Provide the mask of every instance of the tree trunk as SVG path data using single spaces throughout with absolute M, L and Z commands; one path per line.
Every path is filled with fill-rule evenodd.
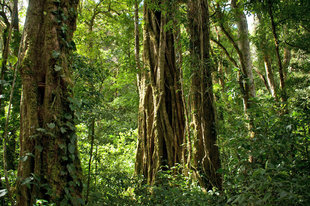
M 167 22 L 174 20 L 171 13 L 171 4 L 167 1 L 157 1 L 153 0 L 144 3 L 144 50 L 143 55 L 144 67 L 141 72 L 140 83 L 140 92 L 139 113 L 138 144 L 135 169 L 136 173 L 144 176 L 149 184 L 155 184 L 156 175 L 159 169 L 171 168 L 182 161 L 182 147 L 184 136 L 184 124 L 185 124 L 180 81 L 181 75 L 176 65 L 175 44 L 175 39 L 172 29 L 167 26 Z M 160 8 L 165 8 L 165 11 L 154 10 L 154 8 L 148 5 L 157 3 Z
M 291 57 L 291 50 L 287 47 L 285 47 L 284 50 L 284 56 L 283 65 L 284 71 L 283 69 L 284 75 L 284 79 L 287 79 L 287 75 L 289 66 L 290 65 Z
M 244 81 L 248 82 L 246 83 L 248 88 L 246 89 L 245 90 L 247 98 L 244 98 L 244 108 L 245 114 L 248 120 L 250 121 L 248 126 L 252 137 L 253 135 L 252 131 L 253 127 L 253 118 L 251 114 L 249 114 L 249 110 L 252 104 L 250 99 L 256 96 L 255 94 L 254 77 L 253 79 L 252 64 L 250 46 L 248 27 L 247 20 L 242 8 L 240 11 L 240 5 L 241 4 L 237 3 L 237 0 L 233 0 L 231 1 L 233 9 L 236 9 L 236 21 L 238 29 L 239 35 L 238 42 L 239 48 L 242 54 L 242 58 L 241 61 L 243 61 L 244 68 L 243 75 L 245 75 L 243 81 Z
M 278 62 L 279 70 L 280 81 L 281 95 L 282 102 L 286 102 L 287 101 L 287 97 L 285 85 L 284 72 L 283 66 L 280 53 L 280 48 L 279 41 L 276 29 L 276 25 L 274 19 L 272 7 L 272 2 L 269 0 L 267 2 L 268 9 L 267 7 L 271 23 L 272 31 L 274 37 L 275 49 Z
M 11 25 L 12 27 L 12 34 L 13 50 L 12 52 L 14 56 L 18 57 L 19 44 L 20 40 L 19 28 L 18 7 L 18 0 L 14 0 L 13 5 L 13 11 L 12 16 L 13 16 Z M 11 135 L 5 134 L 9 135 L 3 139 L 7 139 L 7 146 L 6 155 L 4 155 L 8 158 L 6 159 L 7 165 L 7 169 L 10 170 L 15 170 L 16 168 L 15 164 L 16 154 L 15 155 L 16 149 L 16 137 L 15 139 L 16 133 L 17 128 L 16 130 L 10 132 Z M 18 107 L 19 102 L 16 102 L 14 106 L 12 107 Z M 14 88 L 12 86 L 11 90 L 13 90 L 10 92 L 14 92 Z M 11 39 L 9 38 L 8 38 L 8 42 Z M 10 42 L 6 43 L 10 44 Z M 7 52 L 9 53 L 9 49 Z M 14 64 L 14 68 L 16 68 L 15 66 Z M 10 118 L 12 117 L 8 117 L 6 118 Z M 4 128 L 7 129 L 9 128 Z
M 251 54 L 249 36 L 248 26 L 246 16 L 243 11 L 243 10 L 244 9 L 240 10 L 240 6 L 237 2 L 237 0 L 232 0 L 232 7 L 236 9 L 236 21 L 238 29 L 239 35 L 239 42 L 238 40 L 239 47 L 243 55 L 243 58 L 247 74 L 247 80 L 249 85 L 249 89 L 250 97 L 251 98 L 256 96 L 255 91 L 254 79 L 253 75 L 252 66 Z
M 71 71 L 70 64 L 70 53 L 73 45 L 72 38 L 76 22 L 78 0 L 62 0 L 58 1 L 50 0 L 30 0 L 29 3 L 24 31 L 22 39 L 20 59 L 20 68 L 22 83 L 21 122 L 20 137 L 20 158 L 18 169 L 17 192 L 17 205 L 24 206 L 31 206 L 35 203 L 36 199 L 43 199 L 48 201 L 57 205 L 82 205 L 82 172 L 77 147 L 77 140 L 73 118 L 74 101 L 73 101 L 71 88 L 72 84 L 70 78 Z
M 91 172 L 91 166 L 93 154 L 94 139 L 95 135 L 95 120 L 93 119 L 92 118 L 91 123 L 89 130 L 89 134 L 91 143 L 91 146 L 89 156 L 88 169 L 87 184 L 86 197 L 86 201 L 85 199 L 86 205 L 88 202 L 90 188 Z
M 271 94 L 275 99 L 277 102 L 278 98 L 277 93 L 277 88 L 274 77 L 272 66 L 272 60 L 270 59 L 270 55 L 268 49 L 269 48 L 268 43 L 267 37 L 265 33 L 263 33 L 262 37 L 261 37 L 259 45 L 260 45 L 260 48 L 258 48 L 262 53 L 264 64 L 267 82 L 268 84 L 268 88 Z M 259 24 L 263 27 L 264 21 L 264 20 L 260 14 L 257 14 Z
M 276 86 L 274 78 L 273 71 L 271 65 L 271 61 L 268 55 L 265 51 L 263 51 L 264 53 L 264 63 L 266 75 L 267 76 L 267 80 L 269 87 L 271 95 L 277 100 L 278 99 L 276 90 Z
M 191 0 L 188 5 L 189 9 L 188 15 L 190 38 L 191 66 L 192 70 L 191 87 L 191 96 L 192 122 L 191 124 L 194 130 L 194 146 L 193 153 L 194 163 L 193 165 L 196 171 L 201 186 L 209 189 L 213 187 L 222 188 L 222 180 L 221 176 L 217 171 L 220 167 L 220 161 L 219 150 L 216 142 L 217 140 L 217 135 L 215 121 L 215 117 L 214 100 L 212 88 L 211 64 L 210 51 L 209 20 L 208 1 L 206 0 Z

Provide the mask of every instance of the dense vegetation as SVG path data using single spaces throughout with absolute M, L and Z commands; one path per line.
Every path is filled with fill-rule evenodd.
M 36 24 L 29 8 L 25 24 L 26 8 L 24 1 L 4 0 L 0 2 L 1 61 L 0 104 L 1 165 L 0 170 L 0 205 L 127 205 L 310 205 L 310 4 L 308 0 L 215 0 L 162 1 L 118 0 L 49 0 L 38 21 L 42 19 L 40 31 L 30 27 Z M 149 162 L 170 155 L 164 153 L 157 158 L 152 149 L 143 152 L 152 154 L 151 160 L 140 160 L 138 143 L 149 144 L 149 138 L 159 138 L 162 134 L 165 144 L 167 136 L 184 136 L 172 141 L 182 141 L 173 151 L 180 150 L 171 166 L 169 157 L 158 163 Z M 164 110 L 171 114 L 173 135 L 148 127 L 165 121 L 155 115 L 163 93 L 166 106 Z M 39 89 L 43 86 L 38 84 L 37 98 L 43 105 L 36 107 L 31 99 L 31 77 L 37 75 L 40 83 L 38 68 L 46 64 L 51 65 L 44 78 L 45 93 Z M 155 70 L 152 65 L 161 52 L 159 48 L 166 48 L 164 58 L 158 60 L 158 65 L 164 64 L 165 72 L 173 67 L 171 76 L 149 78 L 148 74 Z M 213 135 L 210 145 L 199 158 L 199 137 L 200 133 Z M 48 96 L 48 82 L 53 82 L 50 100 L 45 100 L 42 96 Z M 38 109 L 38 120 L 26 119 Z M 212 159 L 208 169 L 202 163 L 206 158 Z M 44 45 L 33 52 L 26 52 L 36 46 L 38 42 Z M 32 71 L 30 58 L 39 59 Z M 28 163 L 36 168 L 27 175 Z M 55 24 L 55 33 L 51 32 L 49 26 Z M 152 21 L 157 22 L 159 31 L 154 28 Z M 198 110 L 208 104 L 210 110 Z M 203 99 L 207 99 L 200 104 L 194 98 Z M 149 83 L 152 91 L 143 88 Z M 33 144 L 33 151 L 24 153 Z M 38 6 L 30 0 L 33 10 Z M 56 17 L 50 23 L 49 14 Z M 165 47 L 161 38 L 167 38 Z M 154 131 L 154 136 L 149 135 L 148 130 Z M 177 109 L 178 116 L 172 116 Z M 163 113 L 158 112 L 158 116 L 162 118 Z M 155 42 L 161 42 L 157 48 Z M 175 41 L 169 42 L 170 36 Z M 27 199 L 24 194 L 31 194 Z M 220 160 L 217 165 L 217 154 Z M 53 178 L 54 184 L 48 181 Z M 52 167 L 58 163 L 57 169 Z

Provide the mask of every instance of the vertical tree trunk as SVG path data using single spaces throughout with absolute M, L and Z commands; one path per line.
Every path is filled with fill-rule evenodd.
M 275 47 L 277 59 L 278 61 L 279 71 L 280 81 L 281 95 L 282 102 L 286 102 L 287 101 L 287 97 L 285 85 L 284 73 L 283 66 L 280 53 L 280 48 L 279 41 L 276 29 L 276 27 L 273 14 L 272 6 L 272 2 L 269 0 L 267 2 L 268 12 L 270 19 L 271 23 L 272 31 L 274 38 Z
M 284 56 L 283 65 L 284 71 L 283 69 L 284 75 L 283 74 L 284 78 L 285 79 L 287 78 L 288 68 L 290 64 L 291 58 L 291 52 L 289 48 L 285 47 L 284 50 Z
M 217 135 L 215 121 L 215 115 L 213 91 L 212 84 L 210 50 L 209 21 L 208 0 L 191 0 L 188 4 L 189 9 L 188 16 L 190 36 L 191 68 L 192 66 L 191 90 L 192 126 L 194 130 L 194 148 L 193 152 L 194 164 L 199 182 L 203 187 L 208 188 L 216 187 L 220 189 L 222 188 L 222 180 L 221 176 L 217 171 L 220 167 L 220 163 L 219 150 L 216 142 L 217 140 Z
M 157 171 L 165 166 L 171 167 L 178 163 L 181 163 L 182 157 L 182 147 L 184 136 L 184 111 L 181 94 L 180 72 L 176 65 L 175 44 L 175 40 L 173 32 L 171 28 L 167 26 L 167 22 L 173 21 L 171 1 L 157 1 L 153 0 L 144 3 L 144 50 L 143 55 L 144 67 L 141 72 L 140 83 L 139 122 L 139 141 L 137 150 L 136 165 L 136 173 L 146 176 L 148 184 L 155 184 L 156 175 Z M 165 11 L 159 10 L 154 10 L 154 4 L 158 4 L 159 8 L 165 8 Z
M 13 52 L 12 50 L 13 55 L 17 57 L 18 56 L 19 44 L 20 40 L 19 27 L 18 8 L 18 0 L 14 0 L 13 5 L 13 11 L 12 16 L 13 16 L 11 25 L 12 27 L 12 32 Z M 5 155 L 7 159 L 5 160 L 7 163 L 7 169 L 10 170 L 14 170 L 16 169 L 15 162 L 16 156 L 15 152 L 16 148 L 16 130 L 10 132 L 11 135 L 9 135 L 3 139 L 7 139 L 7 146 L 6 155 Z M 14 106 L 18 107 L 19 102 L 17 102 Z M 12 87 L 11 89 L 13 93 L 14 92 L 14 88 Z M 16 68 L 15 64 L 13 68 Z M 10 119 L 12 117 L 6 117 Z M 11 39 L 9 38 L 8 37 L 8 41 Z M 11 42 L 6 42 L 8 43 L 11 44 L 9 43 Z M 9 128 L 4 128 L 7 129 Z
M 72 38 L 76 22 L 78 0 L 30 0 L 29 3 L 24 31 L 22 39 L 20 59 L 20 69 L 22 81 L 21 123 L 20 136 L 20 158 L 18 169 L 17 194 L 17 205 L 22 206 L 31 206 L 35 203 L 36 199 L 44 199 L 59 205 L 82 205 L 82 172 L 77 147 L 77 141 L 73 117 L 74 101 L 70 101 L 72 98 L 70 74 L 71 74 L 70 63 L 70 52 L 72 48 Z
M 9 51 L 11 38 L 12 28 L 12 22 L 10 23 L 6 16 L 4 12 L 3 11 L 2 17 L 4 21 L 6 26 L 5 27 L 2 36 L 3 45 L 2 54 L 2 60 L 0 78 L 0 115 L 3 116 L 5 115 L 4 106 L 3 107 L 2 102 L 3 96 L 2 98 L 4 87 L 3 87 L 5 80 L 5 74 L 7 70 L 7 62 L 9 55 Z M 1 123 L 3 124 L 2 126 L 4 126 L 4 125 L 2 121 Z
M 240 6 L 237 2 L 237 0 L 232 0 L 231 3 L 232 3 L 232 7 L 236 9 L 236 21 L 238 29 L 239 35 L 239 42 L 238 40 L 239 47 L 243 55 L 243 58 L 245 66 L 247 73 L 247 79 L 249 86 L 250 98 L 255 97 L 255 89 L 253 73 L 252 68 L 252 63 L 250 46 L 249 35 L 247 20 L 242 8 L 240 11 Z
M 273 70 L 271 64 L 272 64 L 272 60 L 270 59 L 270 55 L 268 49 L 268 41 L 266 35 L 267 34 L 263 34 L 261 39 L 260 42 L 260 47 L 259 49 L 261 50 L 263 57 L 264 64 L 266 76 L 267 77 L 268 87 L 271 94 L 275 99 L 276 100 L 278 100 L 277 92 L 277 88 L 274 77 Z M 263 26 L 264 22 L 264 20 L 260 14 L 257 14 L 259 24 Z
M 263 51 L 264 53 L 264 62 L 265 70 L 267 78 L 267 80 L 269 87 L 271 95 L 277 100 L 278 99 L 277 97 L 276 86 L 274 78 L 273 71 L 271 65 L 271 61 L 268 55 L 265 51 Z
M 12 205 L 14 205 L 14 201 L 8 177 L 8 170 L 15 169 L 14 165 L 15 155 L 15 149 L 16 143 L 14 133 L 12 130 L 11 134 L 11 138 L 8 137 L 8 133 L 9 121 L 11 112 L 11 108 L 15 83 L 16 79 L 16 68 L 14 68 L 14 74 L 13 81 L 10 94 L 8 111 L 4 125 L 1 121 L 0 125 L 3 129 L 4 133 L 3 134 L 3 168 L 5 179 L 6 184 L 6 188 L 8 191 L 8 196 L 10 201 Z M 7 63 L 10 51 L 10 45 L 12 34 L 13 29 L 14 33 L 18 33 L 18 1 L 14 0 L 13 5 L 12 12 L 11 14 L 12 18 L 11 23 L 8 23 L 8 20 L 6 19 L 6 24 L 7 26 L 3 35 L 3 44 L 4 42 L 2 65 L 1 74 L 0 95 L 1 97 L 3 91 L 3 85 L 5 81 L 5 73 L 7 69 Z M 0 118 L 3 114 L 4 117 L 4 106 L 1 105 L 1 98 L 0 96 Z M 16 54 L 16 50 L 14 47 L 14 54 Z M 6 18 L 4 15 L 3 19 Z
M 244 108 L 245 114 L 247 118 L 249 121 L 249 125 L 250 135 L 253 136 L 252 130 L 253 128 L 253 118 L 251 114 L 249 114 L 249 110 L 252 104 L 250 99 L 256 96 L 255 94 L 254 77 L 253 79 L 252 64 L 250 46 L 248 27 L 247 20 L 245 15 L 242 8 L 241 10 L 240 8 L 240 4 L 236 1 L 238 0 L 233 0 L 231 1 L 233 9 L 236 9 L 236 21 L 238 29 L 239 36 L 238 41 L 239 48 L 241 53 L 242 53 L 242 59 L 244 67 L 243 75 L 247 85 L 245 90 L 247 98 L 244 98 Z
M 85 201 L 87 205 L 88 201 L 90 188 L 91 172 L 91 166 L 93 154 L 94 139 L 95 135 L 95 119 L 92 119 L 91 122 L 91 124 L 89 128 L 89 134 L 91 142 L 90 154 L 89 157 L 88 168 L 87 185 L 86 195 L 86 199 Z

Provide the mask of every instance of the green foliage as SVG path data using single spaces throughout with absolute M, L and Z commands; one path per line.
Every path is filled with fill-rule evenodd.
M 218 172 L 223 175 L 223 191 L 210 190 L 206 191 L 195 182 L 191 170 L 187 175 L 176 174 L 176 170 L 160 171 L 155 186 L 146 185 L 143 177 L 134 176 L 135 155 L 137 135 L 137 123 L 138 101 L 134 46 L 133 0 L 112 1 L 94 0 L 84 0 L 80 7 L 74 41 L 66 42 L 66 35 L 69 31 L 66 25 L 61 25 L 59 32 L 63 38 L 63 45 L 75 51 L 72 57 L 72 76 L 74 97 L 69 97 L 70 107 L 76 114 L 65 113 L 63 118 L 67 122 L 61 126 L 56 122 L 49 122 L 46 128 L 37 128 L 39 134 L 52 136 L 51 130 L 57 129 L 63 135 L 76 129 L 78 135 L 72 135 L 68 143 L 59 143 L 66 171 L 61 171 L 61 175 L 74 174 L 73 162 L 75 158 L 74 153 L 78 149 L 84 174 L 83 182 L 85 196 L 91 145 L 91 122 L 95 121 L 94 140 L 90 170 L 89 205 L 249 205 L 307 205 L 310 201 L 309 187 L 310 183 L 310 115 L 309 10 L 309 2 L 305 0 L 271 1 L 277 31 L 280 41 L 280 54 L 285 46 L 292 51 L 292 59 L 287 73 L 286 84 L 289 99 L 286 112 L 282 111 L 283 104 L 275 101 L 256 74 L 255 79 L 257 94 L 250 112 L 254 117 L 254 126 L 255 137 L 251 139 L 248 133 L 238 78 L 239 69 L 234 66 L 217 45 L 212 44 L 212 59 L 215 67 L 221 64 L 224 70 L 224 74 L 214 71 L 214 94 L 216 98 L 218 142 L 221 153 L 222 169 Z M 264 74 L 263 51 L 269 55 L 277 84 L 279 83 L 273 36 L 267 9 L 267 0 L 254 1 L 239 1 L 248 13 L 261 15 L 261 21 L 250 41 L 258 48 L 253 57 L 253 66 Z M 183 58 L 183 84 L 186 103 L 190 95 L 190 79 L 193 71 L 189 64 L 193 60 L 188 51 L 190 45 L 189 36 L 186 30 L 187 22 L 187 6 L 180 3 L 178 11 L 166 11 L 167 5 L 154 0 L 150 1 L 138 1 L 140 7 L 139 12 L 142 17 L 142 3 L 149 2 L 149 8 L 159 11 L 172 12 L 175 17 L 176 22 L 168 22 L 167 29 L 175 28 L 177 21 L 180 27 Z M 211 36 L 219 39 L 233 59 L 238 60 L 238 56 L 231 44 L 218 27 L 222 23 L 237 40 L 235 21 L 237 11 L 231 8 L 229 0 L 218 0 L 210 2 Z M 19 135 L 19 110 L 21 83 L 18 75 L 16 90 L 13 97 L 13 109 L 9 127 L 9 137 L 16 151 L 12 149 L 14 168 L 9 171 L 9 183 L 14 186 L 16 179 L 16 166 L 18 160 L 25 161 L 34 154 L 30 153 L 18 158 L 19 148 L 17 139 Z M 5 80 L 0 82 L 4 89 L 1 99 L 5 113 L 8 104 L 13 74 L 13 69 L 8 69 L 5 74 Z M 24 180 L 23 184 L 29 186 L 40 183 L 39 177 L 32 176 Z M 11 44 L 11 50 L 18 48 L 20 35 L 16 34 Z M 60 8 L 55 13 L 57 23 L 66 18 Z M 8 68 L 13 67 L 17 60 L 16 56 L 10 55 L 8 61 Z M 66 188 L 67 194 L 65 201 L 83 201 L 80 199 L 72 200 L 70 186 Z M 54 61 L 59 61 L 61 54 L 57 51 L 49 51 Z M 38 199 L 35 205 L 54 205 L 43 199 Z M 2 180 L 0 197 L 6 197 L 7 191 Z M 55 192 L 47 185 L 37 185 L 50 193 Z M 54 67 L 55 72 L 62 72 L 61 63 Z M 36 147 L 36 151 L 43 151 L 44 144 Z M 4 125 L 5 115 L 0 115 L 0 122 Z M 225 82 L 224 87 L 218 80 L 221 76 Z M 249 162 L 249 156 L 253 156 L 253 163 Z M 61 1 L 55 0 L 54 2 L 57 7 Z M 0 167 L 0 173 L 3 178 L 3 167 Z M 78 148 L 73 144 L 78 138 Z M 174 0 L 166 3 L 177 5 Z M 81 183 L 72 181 L 71 185 Z M 2 154 L 0 158 L 1 166 L 3 159 Z M 0 135 L 4 132 L 1 126 Z

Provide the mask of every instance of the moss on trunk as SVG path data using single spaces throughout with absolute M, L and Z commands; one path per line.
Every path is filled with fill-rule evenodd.
M 23 38 L 22 37 L 20 59 L 21 65 L 20 69 L 23 89 L 21 107 L 20 160 L 18 168 L 17 195 L 17 205 L 29 206 L 34 204 L 37 199 L 44 199 L 57 204 L 82 205 L 82 173 L 77 148 L 77 142 L 73 118 L 73 106 L 70 81 L 70 59 L 71 43 L 77 15 L 76 11 L 78 2 L 77 0 L 62 0 L 58 1 L 50 0 L 37 0 L 29 2 Z

